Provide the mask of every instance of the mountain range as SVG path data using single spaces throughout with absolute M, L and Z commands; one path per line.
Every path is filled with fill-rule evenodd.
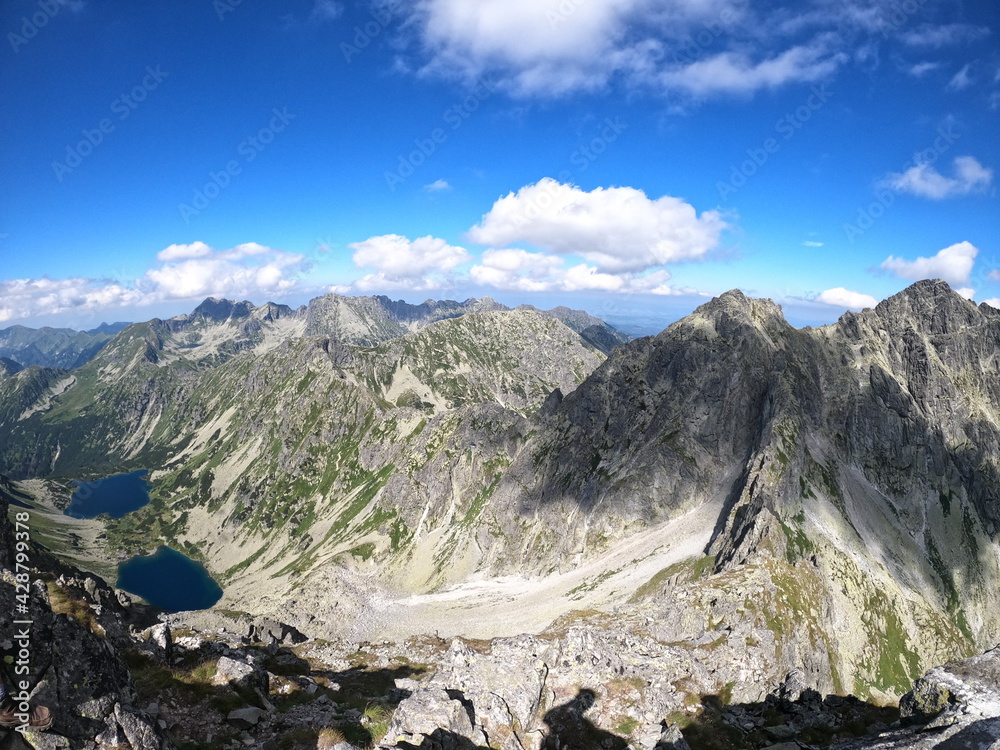
M 96 328 L 86 331 L 77 331 L 72 329 L 44 327 L 33 329 L 18 325 L 0 329 L 0 360 L 12 361 L 20 367 L 35 365 L 57 368 L 73 368 L 83 365 L 93 357 L 107 341 L 129 324 L 120 322 L 111 324 L 104 323 Z
M 402 638 L 423 633 L 492 637 L 528 632 L 566 633 L 567 622 L 582 624 L 604 639 L 621 632 L 659 644 L 686 644 L 692 692 L 728 690 L 734 699 L 757 700 L 792 669 L 815 689 L 891 700 L 931 665 L 983 650 L 1000 640 L 1000 507 L 996 488 L 1000 485 L 1000 311 L 965 300 L 940 281 L 923 281 L 869 309 L 818 329 L 791 327 L 776 304 L 729 291 L 654 336 L 633 341 L 584 313 L 504 308 L 490 299 L 408 305 L 381 298 L 320 297 L 302 309 L 209 299 L 189 315 L 128 325 L 79 368 L 0 369 L 0 466 L 12 479 L 45 478 L 56 490 L 68 480 L 136 468 L 152 470 L 152 501 L 143 509 L 106 525 L 108 543 L 118 555 L 142 552 L 165 542 L 205 562 L 227 591 L 217 608 L 275 617 L 314 637 Z

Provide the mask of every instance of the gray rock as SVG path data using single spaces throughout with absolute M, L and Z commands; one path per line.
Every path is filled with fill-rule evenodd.
M 803 680 L 804 674 L 801 669 L 795 669 L 788 672 L 778 692 L 779 697 L 785 700 L 792 702 L 799 700 L 803 692 L 807 687 Z
M 132 750 L 163 750 L 165 743 L 159 729 L 145 717 L 125 708 L 120 704 L 116 704 L 114 712 L 115 719 L 122 730 Z
M 416 693 L 404 702 L 397 708 L 381 746 L 389 747 L 406 742 L 419 745 L 436 733 L 440 734 L 445 733 L 462 737 L 478 745 L 486 745 L 486 738 L 482 731 L 475 727 L 472 722 L 469 709 L 463 701 L 460 693 L 437 688 L 427 688 Z
M 235 727 L 239 729 L 248 729 L 257 725 L 261 718 L 266 715 L 266 711 L 256 707 L 245 707 L 247 708 L 238 709 L 231 711 L 227 716 L 227 721 Z
M 170 628 L 166 623 L 160 623 L 150 628 L 149 633 L 149 640 L 157 649 L 159 655 L 165 660 L 170 660 L 172 656 L 172 640 Z
M 661 736 L 654 747 L 654 750 L 691 750 L 690 746 L 684 738 L 678 725 L 671 725 L 663 729 Z
M 219 685 L 228 683 L 238 687 L 261 692 L 267 694 L 269 679 L 266 671 L 246 661 L 232 658 L 227 656 L 221 656 L 218 661 L 216 673 L 213 678 L 213 684 Z

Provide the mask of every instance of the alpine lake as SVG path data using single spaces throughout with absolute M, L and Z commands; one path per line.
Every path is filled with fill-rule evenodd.
M 152 555 L 136 556 L 118 565 L 117 588 L 141 597 L 152 605 L 171 612 L 204 609 L 216 603 L 222 597 L 222 589 L 210 575 L 204 566 L 170 547 L 161 546 Z M 150 501 L 148 471 L 139 470 L 111 476 L 90 482 L 78 482 L 65 513 L 73 518 L 95 518 L 103 514 L 116 519 L 143 507 Z

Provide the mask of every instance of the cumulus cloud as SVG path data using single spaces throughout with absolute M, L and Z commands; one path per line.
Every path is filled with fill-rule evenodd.
M 529 252 L 522 249 L 492 249 L 484 252 L 479 263 L 470 269 L 470 276 L 476 283 L 509 290 L 532 291 L 549 291 L 558 285 L 558 277 L 563 271 L 564 259 L 539 252 Z
M 996 269 L 991 271 L 990 271 L 988 275 L 990 279 L 996 281 L 1000 281 L 1000 269 Z
M 906 44 L 914 47 L 937 48 L 976 41 L 990 35 L 990 30 L 986 27 L 960 23 L 934 25 L 925 23 L 913 30 L 902 33 L 899 38 Z
M 393 234 L 374 237 L 348 245 L 354 250 L 353 261 L 360 267 L 372 267 L 388 276 L 400 278 L 414 278 L 432 271 L 448 271 L 469 259 L 468 253 L 464 248 L 450 245 L 443 239 L 427 236 L 411 240 L 404 236 Z
M 429 60 L 423 71 L 447 75 L 456 74 L 473 81 L 489 72 L 502 74 L 516 93 L 532 94 L 545 92 L 556 94 L 602 86 L 618 63 L 614 60 L 618 55 L 618 40 L 624 34 L 628 19 L 639 9 L 642 0 L 609 0 L 605 2 L 585 2 L 567 7 L 561 0 L 481 0 L 473 4 L 463 0 L 423 0 L 414 5 L 414 15 L 420 34 L 420 41 Z
M 643 191 L 629 187 L 597 188 L 590 192 L 546 178 L 497 200 L 480 222 L 469 230 L 468 236 L 474 242 L 495 247 L 517 243 L 525 243 L 562 255 L 577 255 L 595 264 L 600 272 L 632 272 L 674 261 L 700 258 L 718 245 L 721 232 L 728 226 L 717 211 L 704 211 L 699 215 L 691 205 L 678 198 L 666 196 L 650 200 Z
M 301 267 L 305 256 L 272 250 L 265 262 L 249 265 L 239 263 L 221 253 L 208 258 L 191 259 L 150 270 L 145 274 L 143 285 L 150 289 L 150 300 L 189 299 L 198 299 L 210 296 L 243 298 L 262 293 L 285 293 L 295 285 L 295 280 L 288 276 L 289 271 Z
M 451 189 L 451 185 L 444 179 L 438 179 L 424 186 L 424 189 L 431 192 L 435 192 L 449 190 Z
M 991 298 L 983 301 L 986 304 L 998 309 L 1000 309 L 1000 298 Z
M 859 30 L 872 34 L 884 24 L 884 11 L 853 3 L 818 3 L 811 9 L 797 9 L 794 17 L 777 9 L 751 8 L 745 0 L 680 0 L 668 4 L 639 0 L 477 0 L 416 0 L 405 28 L 414 34 L 424 64 L 416 66 L 421 74 L 458 78 L 470 83 L 486 77 L 514 96 L 549 97 L 602 89 L 615 80 L 654 91 L 686 93 L 697 97 L 751 93 L 796 82 L 815 81 L 834 72 L 850 56 L 839 51 L 845 44 L 844 35 Z M 786 40 L 792 33 L 801 37 L 795 45 Z
M 837 307 L 842 307 L 854 310 L 859 310 L 874 307 L 877 303 L 876 298 L 870 295 L 854 291 L 841 287 L 836 287 L 824 291 L 817 295 L 815 300 L 821 303 Z
M 138 290 L 111 283 L 85 278 L 53 279 L 43 278 L 0 281 L 0 324 L 15 319 L 66 313 L 95 311 L 139 303 L 143 296 Z
M 585 263 L 577 264 L 567 268 L 564 258 L 543 252 L 531 252 L 521 249 L 489 249 L 483 253 L 480 262 L 470 269 L 470 278 L 478 284 L 500 289 L 535 292 L 554 291 L 564 291 L 571 292 L 589 290 L 666 295 L 696 293 L 693 289 L 675 289 L 668 284 L 671 274 L 666 269 L 658 269 L 645 273 L 607 273 Z
M 69 313 L 91 313 L 176 300 L 199 300 L 209 296 L 244 298 L 269 294 L 280 295 L 294 287 L 297 275 L 306 269 L 307 262 L 304 256 L 249 243 L 218 252 L 201 241 L 189 244 L 173 244 L 156 254 L 157 264 L 138 279 L 128 282 L 103 279 L 75 278 L 54 280 L 46 278 L 0 281 L 0 322 L 18 318 L 32 318 Z
M 936 170 L 934 166 L 928 163 L 918 164 L 901 173 L 890 173 L 884 181 L 887 186 L 897 191 L 937 200 L 983 191 L 989 187 L 993 178 L 993 170 L 982 165 L 973 156 L 961 156 L 954 159 L 954 177 L 946 177 Z
M 161 261 L 171 261 L 194 258 L 204 257 L 212 253 L 211 247 L 202 242 L 195 242 L 190 244 L 173 244 L 157 253 L 157 259 Z
M 919 257 L 911 262 L 891 255 L 879 267 L 890 272 L 901 278 L 914 281 L 923 279 L 940 278 L 947 282 L 953 287 L 960 287 L 967 284 L 978 252 L 977 248 L 966 240 L 943 249 L 930 258 Z

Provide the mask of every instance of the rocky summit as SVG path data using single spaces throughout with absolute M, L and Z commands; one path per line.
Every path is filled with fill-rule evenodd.
M 728 291 L 653 337 L 631 340 L 584 312 L 505 307 L 489 299 L 411 305 L 382 298 L 320 297 L 301 309 L 210 299 L 186 316 L 129 325 L 65 370 L 10 360 L 0 370 L 0 503 L 32 518 L 33 698 L 55 710 L 51 732 L 0 737 L 0 747 L 145 748 L 593 748 L 999 748 L 1000 538 L 1000 311 L 965 300 L 940 281 L 922 281 L 871 308 L 819 329 L 793 329 L 773 302 Z M 166 544 L 201 561 L 224 588 L 223 600 L 206 612 L 164 613 L 114 589 L 114 562 Z M 79 521 L 60 515 L 77 481 L 135 469 L 150 470 L 150 503 L 122 518 Z M 13 611 L 17 589 L 14 528 L 3 525 L 4 606 Z

